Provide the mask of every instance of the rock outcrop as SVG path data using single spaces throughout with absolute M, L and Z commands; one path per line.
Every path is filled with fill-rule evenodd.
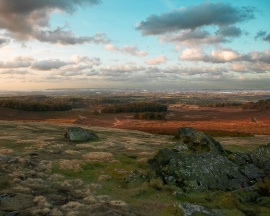
M 66 138 L 74 142 L 81 142 L 91 140 L 93 140 L 99 137 L 93 132 L 89 131 L 88 131 L 80 127 L 68 127 L 66 132 L 65 137 Z
M 242 188 L 247 188 L 253 185 L 258 180 L 262 179 L 269 171 L 269 167 L 265 161 L 269 163 L 269 156 L 262 160 L 262 154 L 270 151 L 270 145 L 262 147 L 254 151 L 251 155 L 243 153 L 227 153 L 222 147 L 219 142 L 215 141 L 212 137 L 209 137 L 202 132 L 198 132 L 191 128 L 180 128 L 175 139 L 180 141 L 173 149 L 160 149 L 156 155 L 149 162 L 151 166 L 155 171 L 157 176 L 161 178 L 165 184 L 170 184 L 175 185 L 183 189 L 183 192 L 215 190 L 230 191 Z
M 251 158 L 255 165 L 263 170 L 268 175 L 270 175 L 270 143 L 266 145 L 263 145 L 254 150 L 251 154 Z

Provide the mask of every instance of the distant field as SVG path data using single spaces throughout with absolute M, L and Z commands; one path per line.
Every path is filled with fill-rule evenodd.
M 239 108 L 210 108 L 188 107 L 186 108 L 171 108 L 169 109 L 165 120 L 135 120 L 132 113 L 95 114 L 93 108 L 85 109 L 77 109 L 69 111 L 53 112 L 31 112 L 21 111 L 4 108 L 0 108 L 0 119 L 10 121 L 40 121 L 60 123 L 75 123 L 84 125 L 137 130 L 158 134 L 167 134 L 174 135 L 179 127 L 191 127 L 205 132 L 213 136 L 246 136 L 254 134 L 265 135 L 270 135 L 270 112 L 263 112 L 256 110 L 243 110 Z M 256 122 L 252 121 L 256 117 Z
M 91 91 L 78 93 L 80 92 L 64 92 L 47 95 L 43 95 L 11 96 L 1 97 L 0 101 L 10 100 L 16 101 L 18 100 L 24 103 L 28 101 L 32 102 L 37 101 L 41 103 L 49 102 L 56 103 L 60 102 L 72 106 L 74 110 L 66 111 L 57 111 L 37 112 L 16 110 L 0 107 L 0 120 L 13 121 L 37 121 L 57 123 L 73 123 L 91 126 L 98 126 L 110 128 L 117 128 L 142 131 L 154 134 L 163 134 L 174 135 L 179 127 L 191 127 L 205 132 L 213 136 L 224 136 L 241 137 L 252 136 L 253 134 L 264 135 L 270 135 L 270 110 L 244 109 L 241 108 L 241 104 L 250 104 L 257 101 L 270 99 L 269 92 L 237 92 L 229 93 L 207 92 L 181 92 L 177 93 L 147 92 L 117 92 L 109 91 L 96 93 Z M 134 119 L 135 112 L 123 113 L 106 113 L 100 112 L 107 107 L 124 107 L 127 105 L 140 103 L 151 102 L 169 107 L 164 120 L 156 120 Z

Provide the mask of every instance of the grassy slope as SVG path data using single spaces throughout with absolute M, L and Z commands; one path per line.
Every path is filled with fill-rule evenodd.
M 38 163 L 49 164 L 47 177 L 43 179 L 49 187 L 54 188 L 57 182 L 52 183 L 46 180 L 57 174 L 61 184 L 69 184 L 73 180 L 80 179 L 82 182 L 80 187 L 89 187 L 91 191 L 91 196 L 96 200 L 107 195 L 110 202 L 118 200 L 121 206 L 121 202 L 126 203 L 128 207 L 129 211 L 137 213 L 139 215 L 182 215 L 181 210 L 177 207 L 175 207 L 175 203 L 187 201 L 193 203 L 200 204 L 207 207 L 224 209 L 225 215 L 243 215 L 247 214 L 254 215 L 254 211 L 257 215 L 266 215 L 270 213 L 270 209 L 262 206 L 256 205 L 248 198 L 244 202 L 240 202 L 238 197 L 246 195 L 227 192 L 221 192 L 198 194 L 192 194 L 181 196 L 176 198 L 175 194 L 176 188 L 172 187 L 164 186 L 158 178 L 150 182 L 138 183 L 127 183 L 124 179 L 136 169 L 143 173 L 148 168 L 147 159 L 152 157 L 159 148 L 173 145 L 172 136 L 153 135 L 141 132 L 94 127 L 90 129 L 95 131 L 100 138 L 94 142 L 76 143 L 72 143 L 64 139 L 64 135 L 66 128 L 70 125 L 64 124 L 34 123 L 10 122 L 1 121 L 0 124 L 0 154 L 15 157 L 23 160 L 29 157 L 29 153 L 34 153 L 38 155 L 33 162 Z M 31 186 L 14 181 L 1 172 L 0 189 L 0 194 L 8 192 L 23 192 L 19 186 L 23 186 L 26 194 L 28 193 L 27 187 L 32 190 Z M 87 198 L 82 194 L 76 201 L 82 205 L 87 205 L 81 201 Z M 48 189 L 40 188 L 41 191 L 48 191 L 45 193 L 54 193 Z M 49 200 L 50 195 L 42 193 Z M 237 149 L 246 151 L 246 147 Z M 76 190 L 72 195 L 76 198 Z M 14 176 L 14 172 L 9 175 Z M 77 211 L 81 211 L 78 207 Z

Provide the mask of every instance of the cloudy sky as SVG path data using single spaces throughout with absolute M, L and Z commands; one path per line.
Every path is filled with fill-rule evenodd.
M 0 0 L 0 90 L 37 90 L 51 88 L 126 88 L 195 90 L 196 89 L 270 89 L 270 0 L 187 0 L 56 0 Z

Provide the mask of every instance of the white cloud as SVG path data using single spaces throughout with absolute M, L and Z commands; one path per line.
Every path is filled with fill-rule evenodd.
M 223 51 L 212 50 L 211 55 L 212 58 L 218 61 L 223 62 L 227 62 L 235 60 L 239 58 L 241 56 L 234 51 L 230 50 L 221 50 Z
M 241 59 L 241 55 L 239 55 L 236 51 L 230 50 L 212 50 L 210 55 L 203 52 L 203 50 L 199 49 L 191 48 L 193 49 L 187 48 L 189 49 L 185 49 L 179 57 L 179 60 L 196 61 L 201 61 L 215 63 L 223 63 L 235 61 Z
M 186 49 L 185 49 L 179 57 L 179 60 L 183 60 L 196 61 L 200 61 L 204 59 L 205 57 L 205 53 L 204 55 L 203 50 L 194 48 L 188 48 Z
M 139 48 L 135 46 L 126 46 L 120 47 L 110 44 L 106 44 L 108 45 L 105 45 L 104 49 L 109 51 L 116 52 L 120 52 L 125 54 L 129 54 L 135 56 L 145 56 L 149 54 L 145 51 L 137 49 Z
M 152 65 L 165 64 L 167 61 L 168 60 L 166 56 L 162 55 L 160 56 L 158 56 L 154 58 L 146 60 L 145 63 L 149 65 Z

